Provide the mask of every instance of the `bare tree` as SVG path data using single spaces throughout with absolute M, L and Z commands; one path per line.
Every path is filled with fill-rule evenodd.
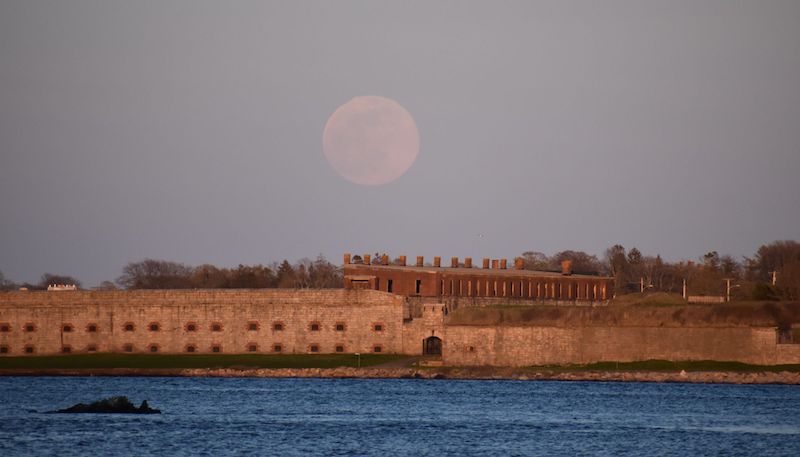
M 342 288 L 342 278 L 340 269 L 325 259 L 323 255 L 319 254 L 316 260 L 309 266 L 309 277 L 310 287 L 315 288 Z
M 521 254 L 521 258 L 523 259 L 523 268 L 527 270 L 547 270 L 550 266 L 550 260 L 547 255 L 541 252 L 535 251 L 526 251 Z
M 123 274 L 115 281 L 121 286 L 128 289 L 179 289 L 192 288 L 193 285 L 191 279 L 194 269 L 184 264 L 170 261 L 146 259 L 140 262 L 132 262 L 127 264 L 123 269 Z
M 98 286 L 93 289 L 97 290 L 116 290 L 119 288 L 111 281 L 106 280 L 106 281 L 101 282 Z
M 80 289 L 82 285 L 80 281 L 71 276 L 55 274 L 46 273 L 41 276 L 40 282 L 36 285 L 40 288 L 45 289 L 50 285 L 74 285 Z
M 550 269 L 557 270 L 561 268 L 561 262 L 567 260 L 572 261 L 572 270 L 577 273 L 592 274 L 598 274 L 604 269 L 597 257 L 582 251 L 565 250 L 557 253 L 552 256 L 550 260 Z
M 0 273 L 0 290 L 12 290 L 16 288 L 16 284 L 11 281 L 7 280 L 1 270 Z

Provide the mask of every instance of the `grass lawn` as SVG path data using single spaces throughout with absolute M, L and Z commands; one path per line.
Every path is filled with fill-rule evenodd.
M 243 354 L 178 354 L 172 355 L 140 354 L 98 353 L 96 354 L 84 354 L 45 356 L 0 357 L 0 369 L 93 369 L 116 368 L 163 369 L 178 368 L 230 368 L 234 367 L 271 368 L 318 368 L 357 367 L 359 358 L 353 354 L 291 354 L 269 355 Z M 385 363 L 408 357 L 403 355 L 377 354 L 361 354 L 359 366 L 366 367 Z
M 650 360 L 637 362 L 602 362 L 584 365 L 550 366 L 538 366 L 530 367 L 536 370 L 548 370 L 569 372 L 592 371 L 618 371 L 622 372 L 639 371 L 707 371 L 754 372 L 779 372 L 783 371 L 794 372 L 800 372 L 800 364 L 766 366 L 760 365 L 754 365 L 737 362 L 703 361 L 681 361 Z

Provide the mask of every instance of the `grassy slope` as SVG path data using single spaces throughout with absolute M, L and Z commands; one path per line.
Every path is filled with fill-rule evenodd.
M 355 367 L 358 363 L 358 357 L 352 354 L 290 355 L 252 355 L 248 354 L 210 355 L 164 355 L 100 353 L 96 354 L 87 354 L 44 356 L 0 357 L 0 369 L 72 369 L 117 368 L 161 369 L 178 368 L 228 368 L 232 367 L 275 368 L 320 368 Z M 402 355 L 374 354 L 361 354 L 359 364 L 363 367 L 381 364 L 407 357 Z
M 576 325 L 599 326 L 783 326 L 800 323 L 800 302 L 744 302 L 708 305 L 687 304 L 676 294 L 655 293 L 651 294 L 632 294 L 615 299 L 607 306 L 598 307 L 578 306 L 558 306 L 538 304 L 528 305 L 507 305 L 480 307 L 466 307 L 458 309 L 448 316 L 448 325 L 514 325 L 571 326 Z

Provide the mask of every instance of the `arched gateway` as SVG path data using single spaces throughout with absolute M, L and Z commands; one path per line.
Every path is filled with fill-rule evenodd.
M 423 355 L 442 355 L 442 340 L 436 336 L 432 336 L 427 338 L 423 342 Z

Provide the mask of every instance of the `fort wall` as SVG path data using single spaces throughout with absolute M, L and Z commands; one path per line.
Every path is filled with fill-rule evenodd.
M 698 361 L 703 360 L 734 361 L 752 364 L 767 365 L 800 363 L 800 344 L 777 344 L 776 329 L 760 327 L 622 327 L 524 327 L 502 326 L 447 326 L 445 330 L 443 356 L 449 365 L 480 365 L 511 366 L 585 364 L 606 361 L 628 362 L 650 360 Z
M 372 290 L 261 290 L 84 291 L 20 292 L 0 293 L 0 355 L 35 355 L 96 352 L 173 353 L 395 353 L 413 355 L 442 353 L 444 364 L 511 366 L 590 363 L 602 361 L 636 361 L 652 359 L 736 361 L 763 365 L 800 363 L 800 344 L 778 344 L 775 327 L 716 324 L 672 326 L 668 325 L 612 325 L 575 319 L 563 325 L 448 325 L 444 315 L 449 304 L 410 300 L 403 296 Z
M 80 291 L 58 292 L 15 292 L 0 294 L 0 350 L 7 355 L 49 354 L 86 352 L 231 353 L 299 353 L 370 352 L 403 353 L 402 332 L 405 302 L 402 297 L 374 291 L 316 290 L 201 290 L 173 291 Z

